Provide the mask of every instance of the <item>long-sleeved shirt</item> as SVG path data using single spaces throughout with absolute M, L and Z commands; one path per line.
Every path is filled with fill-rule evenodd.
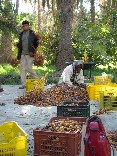
M 28 55 L 29 54 L 28 45 L 29 34 L 29 30 L 25 32 L 23 32 L 22 37 L 22 54 L 24 55 Z
M 68 66 L 64 69 L 64 70 L 60 78 L 59 83 L 63 83 L 62 82 L 72 85 L 72 83 L 70 79 L 72 78 L 73 74 L 73 65 L 72 64 Z M 80 73 L 76 73 L 75 76 L 75 82 L 80 84 L 85 82 L 84 81 L 83 71 L 81 68 Z
M 30 52 L 35 53 L 36 51 L 37 46 L 38 48 L 39 40 L 41 40 L 41 37 L 40 36 L 35 34 L 33 30 L 29 30 L 29 34 L 28 35 L 28 31 L 26 35 L 23 31 L 19 34 L 19 41 L 17 45 L 18 49 L 18 53 L 17 58 L 19 61 L 21 58 L 21 54 L 30 54 Z M 23 43 L 25 39 L 25 43 L 22 44 L 22 41 Z

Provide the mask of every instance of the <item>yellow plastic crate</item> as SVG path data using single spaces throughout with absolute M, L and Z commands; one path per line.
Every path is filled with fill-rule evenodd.
M 0 156 L 27 156 L 27 135 L 16 122 L 6 122 L 1 125 L 0 126 Z
M 94 76 L 94 84 L 97 85 L 105 85 L 109 83 L 111 83 L 111 78 L 108 76 Z
M 99 95 L 100 91 L 104 91 L 104 94 L 106 94 L 110 92 L 110 93 L 114 93 L 114 96 L 117 96 L 117 85 L 115 84 L 113 84 L 109 85 L 111 84 L 107 85 L 98 85 L 90 84 L 89 86 L 88 84 L 86 88 L 90 99 L 91 100 L 99 100 Z
M 103 91 L 100 91 L 99 97 L 99 101 L 100 109 L 106 108 L 107 109 L 113 110 L 114 108 L 114 110 L 117 109 L 117 95 L 114 94 L 114 92 L 108 92 L 104 93 Z
M 43 78 L 37 79 L 26 79 L 26 91 L 28 92 L 32 90 L 32 89 L 39 90 L 39 88 L 42 92 L 44 90 L 45 78 L 47 77 L 48 73 L 46 73 L 45 76 L 41 77 Z
M 117 87 L 117 84 L 115 83 L 111 83 L 113 82 L 109 83 L 108 82 L 108 86 L 115 87 Z
M 28 92 L 31 91 L 32 89 L 34 89 L 35 86 L 38 84 L 37 89 L 41 89 L 43 91 L 44 90 L 44 82 L 40 82 L 40 79 L 26 79 L 26 90 Z M 39 83 L 40 82 L 40 83 Z
M 99 100 L 99 91 L 105 88 L 103 87 L 106 85 L 98 85 L 90 84 L 92 85 L 87 85 L 87 87 L 86 87 L 89 97 L 90 100 Z

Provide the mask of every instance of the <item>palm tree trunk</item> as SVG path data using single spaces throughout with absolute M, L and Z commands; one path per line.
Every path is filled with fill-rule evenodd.
M 16 6 L 15 13 L 17 16 L 18 12 L 19 4 L 19 0 L 16 0 Z
M 40 0 L 38 0 L 38 32 L 40 32 L 41 28 L 41 9 Z
M 73 62 L 74 56 L 73 58 L 72 47 L 72 42 L 71 38 L 72 24 L 73 10 L 72 1 L 70 0 L 61 0 L 60 3 L 60 21 L 61 29 L 60 36 L 59 49 L 56 59 L 57 59 L 56 62 L 56 67 L 57 71 L 63 70 L 65 67 L 65 63 L 66 61 Z
M 100 0 L 100 4 L 103 6 L 104 6 L 107 0 Z
M 117 6 L 117 0 L 100 0 L 100 4 L 105 7 L 109 9 L 107 10 L 112 10 L 112 8 L 116 10 Z M 103 12 L 103 7 L 101 10 L 102 14 Z
M 1 41 L 0 56 L 1 56 L 0 59 L 0 63 L 7 63 L 11 61 L 12 57 L 12 44 L 11 33 L 5 34 L 6 33 L 2 33 Z
M 117 1 L 116 0 L 112 0 L 112 8 L 117 9 Z
M 92 0 L 90 1 L 91 5 L 91 10 L 90 8 L 91 16 L 91 22 L 94 23 L 95 23 L 95 0 Z

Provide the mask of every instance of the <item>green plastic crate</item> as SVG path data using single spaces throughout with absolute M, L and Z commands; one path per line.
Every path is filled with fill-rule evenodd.
M 90 104 L 89 102 L 85 102 L 71 101 L 64 101 L 66 102 L 62 102 L 60 106 L 57 106 L 57 116 L 60 117 L 89 117 L 90 115 Z M 73 106 L 76 104 L 78 104 L 78 106 Z

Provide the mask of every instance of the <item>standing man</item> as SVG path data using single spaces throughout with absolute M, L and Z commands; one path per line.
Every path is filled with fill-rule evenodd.
M 33 31 L 34 30 L 31 30 L 29 26 L 29 22 L 26 20 L 22 22 L 22 26 L 23 30 L 19 35 L 19 41 L 17 45 L 18 49 L 18 54 L 17 59 L 20 60 L 20 71 L 21 83 L 21 87 L 18 88 L 20 89 L 24 89 L 26 86 L 26 75 L 27 71 L 30 73 L 33 78 L 38 78 L 38 76 L 34 70 L 32 68 L 34 60 L 34 56 L 36 52 L 36 48 L 37 48 L 39 43 L 41 39 L 41 37 L 36 35 Z

